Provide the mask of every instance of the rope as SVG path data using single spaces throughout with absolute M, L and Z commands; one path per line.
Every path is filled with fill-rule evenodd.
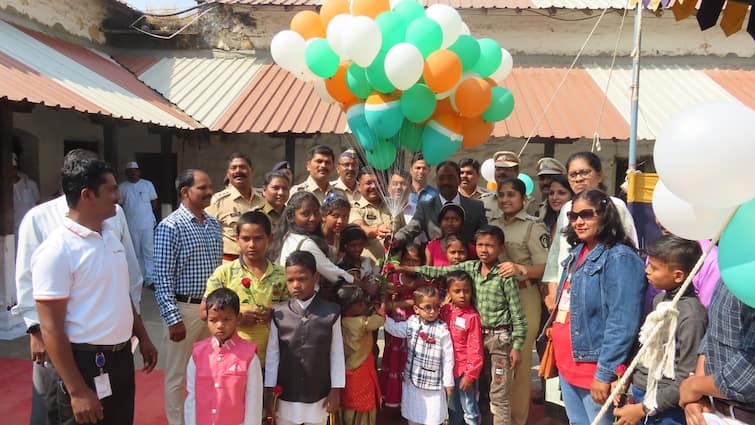
M 716 235 L 698 260 L 673 299 L 663 308 L 664 312 L 662 318 L 655 317 L 651 320 L 649 315 L 639 334 L 644 336 L 653 343 L 642 346 L 622 377 L 609 396 L 590 425 L 597 425 L 613 403 L 614 398 L 624 389 L 634 370 L 642 358 L 658 358 L 671 357 L 671 373 L 673 377 L 673 362 L 675 354 L 674 336 L 676 329 L 676 305 L 691 283 L 693 278 L 699 271 L 708 255 L 717 244 L 724 230 L 737 211 L 738 207 L 732 210 Z M 651 377 L 665 374 L 666 370 L 653 370 L 649 368 L 647 394 L 657 390 L 657 381 L 652 389 L 650 383 Z M 663 341 L 657 344 L 660 331 L 666 328 L 669 344 L 664 350 Z M 664 321 L 665 316 L 672 316 L 673 327 Z M 663 350 L 666 352 L 659 354 L 649 350 Z
M 556 97 L 565 83 L 569 75 L 575 66 L 581 56 L 589 41 L 592 37 L 609 8 L 608 5 L 602 12 L 589 33 L 567 71 L 548 102 L 542 114 L 531 131 L 519 152 L 519 156 L 520 158 L 528 144 L 541 124 L 554 101 Z

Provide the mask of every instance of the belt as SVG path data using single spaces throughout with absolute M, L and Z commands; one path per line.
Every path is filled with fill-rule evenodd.
M 711 403 L 714 410 L 723 415 L 729 417 L 747 424 L 755 424 L 755 411 L 732 403 L 723 399 L 711 397 Z
M 222 257 L 223 260 L 225 261 L 232 262 L 238 259 L 239 257 L 239 255 L 233 254 L 228 254 L 224 253 Z
M 200 304 L 203 298 L 204 297 L 197 297 L 182 295 L 176 294 L 175 297 L 178 302 L 180 302 L 192 304 Z
M 481 332 L 485 335 L 492 334 L 498 334 L 507 332 L 511 332 L 513 326 L 507 325 L 503 326 L 501 326 L 493 328 L 487 328 L 483 327 Z
M 131 341 L 130 340 L 114 345 L 96 345 L 84 343 L 71 343 L 71 346 L 74 351 L 99 352 L 118 352 L 123 350 L 131 346 Z

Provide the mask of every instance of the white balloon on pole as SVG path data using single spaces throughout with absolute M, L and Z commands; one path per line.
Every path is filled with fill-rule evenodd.
M 710 239 L 717 235 L 728 215 L 733 207 L 712 209 L 694 205 L 680 198 L 668 189 L 660 180 L 654 189 L 652 202 L 653 210 L 658 221 L 670 232 L 680 237 L 693 240 Z
M 493 159 L 491 158 L 485 160 L 481 165 L 480 172 L 483 178 L 489 182 L 495 182 L 495 164 Z
M 513 69 L 514 64 L 513 62 L 513 58 L 507 50 L 502 48 L 501 50 L 502 54 L 502 59 L 500 64 L 497 70 L 492 73 L 489 77 L 498 82 L 502 81 L 506 79 Z
M 326 36 L 328 43 L 335 53 L 340 56 L 341 60 L 345 60 L 349 59 L 343 48 L 342 41 L 342 35 L 348 24 L 352 18 L 352 16 L 348 14 L 339 14 L 331 19 L 326 30 Z
M 392 47 L 387 53 L 385 59 L 384 66 L 387 78 L 397 89 L 402 90 L 408 89 L 416 83 L 422 75 L 424 67 L 424 59 L 422 53 L 413 45 L 409 43 L 399 43 Z
M 382 34 L 377 24 L 371 18 L 364 16 L 357 16 L 350 19 L 341 35 L 341 45 L 345 54 L 361 67 L 366 67 L 370 65 L 377 55 L 382 43 Z
M 318 78 L 312 82 L 314 90 L 323 101 L 329 104 L 332 104 L 336 102 L 330 95 L 328 92 L 323 79 Z
M 654 164 L 665 185 L 677 196 L 695 205 L 706 206 L 714 205 L 722 208 L 738 205 L 755 197 L 755 165 L 752 161 L 755 157 L 755 111 L 740 103 L 719 101 L 704 103 L 687 108 L 674 115 L 664 126 L 655 143 L 654 152 Z
M 462 29 L 462 19 L 458 12 L 454 8 L 444 4 L 439 4 L 437 3 L 430 6 L 426 9 L 426 16 L 439 24 L 442 30 L 443 36 L 441 48 L 445 48 L 453 44 L 457 39 L 461 33 Z
M 296 75 L 307 69 L 304 56 L 305 48 L 305 42 L 301 35 L 291 30 L 284 30 L 277 33 L 271 41 L 270 49 L 273 60 L 282 68 Z

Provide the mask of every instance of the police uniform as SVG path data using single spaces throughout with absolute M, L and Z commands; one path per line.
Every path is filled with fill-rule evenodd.
M 527 322 L 527 333 L 522 351 L 523 355 L 515 373 L 511 394 L 511 416 L 513 425 L 525 425 L 529 411 L 531 379 L 530 374 L 533 346 L 539 330 L 542 301 L 538 286 L 539 282 L 535 282 L 520 275 L 519 280 L 519 296 Z M 546 263 L 548 250 L 548 232 L 544 224 L 528 214 L 524 209 L 508 221 L 504 221 L 503 217 L 492 223 L 504 230 L 505 238 L 505 250 L 501 257 L 502 261 L 509 261 L 527 266 Z
M 330 185 L 337 189 L 341 190 L 345 193 L 346 197 L 351 205 L 354 205 L 356 201 L 359 201 L 362 197 L 360 190 L 359 192 L 358 183 L 353 190 L 349 189 L 347 185 L 343 181 L 340 177 L 338 179 L 330 182 Z
M 290 198 L 296 193 L 305 191 L 313 194 L 318 200 L 321 205 L 326 196 L 333 192 L 337 193 L 347 199 L 346 193 L 342 190 L 337 188 L 331 183 L 329 183 L 328 188 L 324 192 L 310 175 L 305 181 L 299 184 L 292 186 L 290 192 Z
M 352 223 L 359 221 L 364 225 L 368 227 L 376 227 L 380 225 L 385 225 L 392 226 L 394 231 L 399 229 L 405 225 L 402 213 L 394 220 L 385 202 L 381 201 L 380 205 L 376 207 L 363 198 L 354 203 L 350 213 L 349 222 Z M 384 249 L 383 240 L 376 238 L 370 238 L 366 247 L 362 255 L 370 258 L 377 262 L 384 258 Z
M 502 217 L 503 214 L 498 205 L 497 193 L 491 191 L 481 196 L 480 200 L 483 204 L 485 210 L 485 214 L 488 221 L 488 223 L 492 223 L 498 219 Z
M 281 213 L 277 212 L 267 201 L 263 199 L 263 204 L 252 209 L 252 211 L 259 211 L 266 215 L 270 221 L 272 230 L 274 232 L 279 222 L 281 217 Z
M 236 224 L 242 214 L 261 206 L 264 202 L 264 198 L 258 193 L 256 189 L 252 188 L 252 195 L 250 201 L 242 196 L 236 187 L 231 184 L 227 186 L 224 190 L 214 194 L 209 205 L 206 209 L 207 214 L 215 218 L 220 222 L 223 238 L 223 246 L 224 260 L 232 260 L 239 255 L 240 251 L 236 239 L 237 235 L 236 230 Z
M 487 189 L 480 186 L 477 186 L 474 191 L 473 193 L 468 196 L 464 194 L 460 189 L 459 192 L 462 197 L 463 196 L 473 199 L 481 200 L 482 197 L 487 194 L 492 192 Z

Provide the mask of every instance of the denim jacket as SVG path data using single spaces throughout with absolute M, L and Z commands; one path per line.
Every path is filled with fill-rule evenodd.
M 623 244 L 618 244 L 610 248 L 598 243 L 587 255 L 584 261 L 571 274 L 570 295 L 570 324 L 573 357 L 576 362 L 598 362 L 595 378 L 601 382 L 608 383 L 615 379 L 615 369 L 626 360 L 638 333 L 646 283 L 643 261 L 633 249 Z M 583 248 L 584 244 L 579 244 L 570 250 L 570 256 L 561 263 L 564 268 L 557 291 L 559 299 L 570 268 Z

